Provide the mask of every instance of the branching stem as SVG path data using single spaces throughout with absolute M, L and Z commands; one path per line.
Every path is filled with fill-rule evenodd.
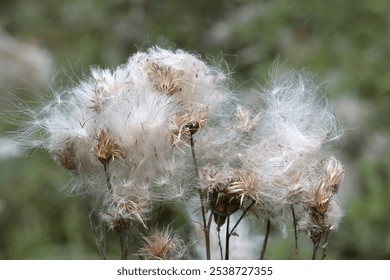
M 228 216 L 228 221 L 226 231 L 226 238 L 225 259 L 228 260 L 229 258 L 229 253 L 230 237 L 234 234 L 237 227 L 241 221 L 246 215 L 247 213 L 250 209 L 255 203 L 255 201 L 251 201 L 253 202 L 245 209 L 240 217 L 231 230 L 229 228 L 229 217 L 231 216 Z

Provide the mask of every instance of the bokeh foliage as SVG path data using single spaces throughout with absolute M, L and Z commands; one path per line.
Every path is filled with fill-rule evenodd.
M 262 83 L 276 57 L 291 67 L 305 67 L 331 83 L 329 95 L 333 98 L 349 95 L 355 98 L 360 98 L 375 108 L 375 113 L 358 125 L 366 139 L 378 131 L 387 135 L 390 122 L 390 69 L 387 59 L 390 55 L 390 7 L 387 0 L 331 0 L 327 1 L 273 0 L 188 1 L 170 0 L 165 1 L 121 0 L 76 0 L 0 0 L 0 26 L 19 40 L 34 40 L 51 52 L 55 62 L 56 77 L 53 84 L 69 85 L 92 66 L 113 67 L 124 62 L 130 54 L 141 48 L 157 43 L 174 44 L 178 47 L 196 52 L 218 63 L 222 54 L 227 62 L 237 88 L 256 87 L 256 83 Z M 90 231 L 84 201 L 67 195 L 66 187 L 69 183 L 69 176 L 42 151 L 36 151 L 26 156 L 0 162 L 0 259 L 99 258 Z M 341 259 L 390 259 L 390 223 L 388 219 L 390 192 L 390 155 L 384 150 L 380 159 L 369 160 L 364 157 L 362 151 L 366 142 L 346 138 L 346 144 L 338 148 L 346 153 L 344 157 L 357 166 L 358 183 L 352 190 L 351 199 L 345 199 L 346 216 L 337 233 L 332 236 L 328 258 Z M 285 244 L 276 233 L 271 244 L 269 258 L 294 258 L 276 244 Z M 0 126 L 1 132 L 11 127 L 1 121 Z M 19 89 L 8 89 L 14 94 L 18 94 Z M 287 247 L 293 244 L 288 240 Z M 346 177 L 349 171 L 346 165 Z M 48 91 L 44 88 L 38 91 Z

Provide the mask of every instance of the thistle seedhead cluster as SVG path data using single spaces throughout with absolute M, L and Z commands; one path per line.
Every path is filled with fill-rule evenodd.
M 305 71 L 293 71 L 282 73 L 276 69 L 271 74 L 269 83 L 259 92 L 260 100 L 255 106 L 238 104 L 217 128 L 206 126 L 198 147 L 205 147 L 203 160 L 213 167 L 204 171 L 202 185 L 208 194 L 207 207 L 216 213 L 219 227 L 225 222 L 225 218 L 239 210 L 251 207 L 250 212 L 263 217 L 278 226 L 287 234 L 285 230 L 291 222 L 291 216 L 294 216 L 294 226 L 307 233 L 315 245 L 328 232 L 336 229 L 343 214 L 337 202 L 336 192 L 343 178 L 344 166 L 332 156 L 326 156 L 328 148 L 340 138 L 342 133 L 329 103 L 314 76 Z M 224 168 L 217 168 L 222 163 Z
M 217 69 L 212 69 L 196 56 L 180 50 L 172 51 L 155 47 L 143 52 L 138 52 L 129 59 L 127 63 L 112 70 L 108 69 L 92 68 L 90 76 L 73 88 L 52 92 L 53 98 L 40 108 L 28 110 L 28 115 L 38 124 L 22 132 L 23 142 L 29 147 L 36 145 L 45 147 L 56 161 L 67 170 L 72 172 L 80 182 L 74 190 L 102 197 L 102 215 L 111 227 L 118 223 L 145 222 L 144 199 L 150 200 L 150 188 L 142 187 L 155 181 L 162 174 L 170 172 L 170 164 L 174 155 L 173 147 L 188 143 L 188 136 L 195 134 L 228 96 L 228 91 L 224 90 L 226 79 L 225 75 Z M 96 178 L 93 188 L 86 187 L 91 178 Z M 117 182 L 132 182 L 125 184 Z
M 292 211 L 297 228 L 306 232 L 317 244 L 323 233 L 336 229 L 342 214 L 335 195 L 343 177 L 344 169 L 341 163 L 331 156 L 326 156 L 327 148 L 340 138 L 341 132 L 332 109 L 316 79 L 306 71 L 291 71 L 282 73 L 274 67 L 268 83 L 253 98 L 257 101 L 247 104 L 233 98 L 227 73 L 202 61 L 199 56 L 180 50 L 173 51 L 155 47 L 132 55 L 126 63 L 114 69 L 93 68 L 90 75 L 74 87 L 52 92 L 52 99 L 37 109 L 26 108 L 25 113 L 30 117 L 19 134 L 19 142 L 29 148 L 36 146 L 43 146 L 61 166 L 73 174 L 79 183 L 72 189 L 100 201 L 94 209 L 110 228 L 122 231 L 137 223 L 148 229 L 148 217 L 152 212 L 154 200 L 187 201 L 199 195 L 201 202 L 194 211 L 203 214 L 203 228 L 210 227 L 205 216 L 213 216 L 218 231 L 230 216 L 254 214 L 285 228 Z M 161 231 L 144 238 L 145 244 L 139 254 L 148 259 L 165 259 L 180 256 L 182 244 L 174 238 L 171 231 Z

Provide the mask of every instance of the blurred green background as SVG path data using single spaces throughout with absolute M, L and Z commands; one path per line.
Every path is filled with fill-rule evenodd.
M 328 251 L 328 259 L 390 259 L 390 163 L 389 144 L 390 102 L 390 5 L 387 0 L 331 0 L 325 1 L 285 0 L 188 1 L 170 0 L 163 1 L 153 0 L 67 0 L 0 0 L 0 111 L 0 133 L 14 128 L 4 121 L 9 94 L 35 98 L 48 90 L 50 83 L 65 85 L 72 83 L 92 66 L 114 67 L 125 62 L 128 57 L 140 48 L 167 41 L 179 47 L 218 62 L 222 56 L 227 62 L 237 89 L 256 88 L 263 83 L 274 60 L 278 57 L 289 68 L 306 68 L 327 82 L 328 93 L 345 128 L 344 143 L 335 149 L 334 154 L 345 163 L 346 175 L 340 194 L 341 203 L 346 215 L 337 232 L 332 235 Z M 70 177 L 52 161 L 45 151 L 36 150 L 26 155 L 19 155 L 8 142 L 0 138 L 0 259 L 99 259 L 90 229 L 85 205 L 79 198 L 66 195 L 66 190 Z M 292 233 L 286 241 L 276 232 L 271 237 L 266 259 L 292 259 Z M 302 258 L 310 257 L 310 246 L 302 241 Z M 116 252 L 109 251 L 110 258 L 117 258 Z

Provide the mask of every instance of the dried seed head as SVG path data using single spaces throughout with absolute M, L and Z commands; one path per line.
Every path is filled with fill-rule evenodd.
M 343 179 L 344 173 L 344 168 L 340 161 L 339 161 L 332 156 L 332 157 L 326 160 L 325 164 L 324 173 L 324 178 L 326 178 L 328 187 L 329 187 L 332 193 L 336 193 L 338 189 L 339 185 Z
M 125 154 L 109 133 L 102 129 L 101 130 L 98 136 L 97 143 L 93 149 L 94 155 L 98 158 L 100 162 L 104 165 L 108 164 L 111 159 L 116 159 L 114 158 L 123 159 L 125 158 Z
M 105 202 L 108 206 L 106 210 L 101 215 L 104 221 L 106 221 L 110 228 L 120 231 L 127 228 L 135 222 L 141 223 L 146 229 L 145 219 L 146 221 L 146 213 L 150 210 L 149 208 L 150 198 L 148 189 L 144 186 L 136 186 L 131 183 L 127 182 L 127 185 L 119 185 L 113 184 L 113 191 L 107 198 Z
M 123 232 L 122 231 L 127 229 L 132 225 L 132 221 L 128 219 L 126 219 L 122 217 L 117 216 L 113 213 L 107 212 L 102 212 L 100 215 L 103 221 L 105 221 L 108 225 L 110 229 L 113 229 L 119 232 Z
M 214 192 L 213 194 L 213 198 L 214 199 L 210 200 L 212 209 L 214 214 L 214 220 L 218 227 L 222 226 L 225 222 L 227 217 L 233 214 L 240 209 L 240 199 L 227 193 L 223 191 L 221 192 Z
M 99 89 L 96 88 L 92 90 L 92 97 L 90 101 L 92 103 L 90 107 L 89 108 L 93 111 L 98 114 L 100 114 L 101 110 L 102 101 L 100 100 L 100 96 L 101 94 L 99 90 Z
M 236 196 L 240 201 L 241 206 L 245 198 L 247 198 L 254 202 L 258 202 L 259 198 L 258 192 L 259 184 L 259 180 L 255 174 L 251 172 L 244 170 L 236 170 L 232 179 L 227 188 L 227 193 Z
M 323 180 L 322 180 L 316 189 L 315 190 L 312 199 L 309 204 L 311 208 L 322 216 L 324 216 L 327 210 L 332 197 L 332 192 L 330 192 L 328 187 Z
M 161 66 L 155 63 L 151 63 L 149 66 L 148 73 L 149 80 L 151 81 L 155 89 L 160 92 L 166 94 L 170 96 L 182 91 L 181 79 L 183 75 L 183 71 L 173 69 L 169 66 Z
M 207 121 L 204 112 L 186 112 L 181 114 L 175 115 L 172 119 L 171 123 L 172 139 L 173 144 L 176 145 L 182 143 L 186 144 L 189 140 L 190 136 L 196 133 L 200 128 L 204 127 Z
M 238 130 L 243 132 L 247 134 L 251 133 L 254 130 L 258 116 L 251 118 L 251 114 L 250 111 L 240 106 L 237 106 L 234 115 L 236 121 L 235 125 Z
M 208 194 L 211 194 L 215 192 L 219 192 L 224 190 L 229 179 L 232 175 L 232 171 L 225 169 L 221 169 L 214 166 L 209 167 L 205 168 L 202 171 L 202 175 L 201 182 L 202 186 Z
M 255 191 L 258 185 L 258 181 L 253 174 L 242 170 L 232 170 L 228 168 L 219 169 L 215 167 L 211 167 L 203 170 L 202 173 L 202 183 L 206 191 L 208 200 L 207 199 L 208 208 L 212 209 L 214 214 L 214 220 L 219 227 L 224 224 L 227 217 L 239 210 L 242 205 L 245 198 L 249 198 L 255 200 L 259 200 Z
M 71 142 L 67 142 L 64 149 L 55 153 L 55 159 L 60 163 L 63 168 L 69 171 L 72 171 L 77 173 L 77 166 L 75 156 L 75 151 L 74 144 Z
M 166 229 L 161 231 L 156 231 L 149 236 L 144 237 L 144 242 L 143 246 L 139 249 L 138 254 L 143 257 L 150 260 L 169 260 L 178 259 L 182 257 L 185 251 L 186 246 L 183 241 L 173 234 L 170 229 Z
M 337 192 L 339 185 L 343 178 L 344 170 L 341 163 L 334 158 L 335 157 L 330 157 L 325 163 L 323 176 L 320 182 L 317 187 L 314 191 L 311 201 L 309 205 L 313 210 L 323 216 L 326 212 L 333 195 Z

